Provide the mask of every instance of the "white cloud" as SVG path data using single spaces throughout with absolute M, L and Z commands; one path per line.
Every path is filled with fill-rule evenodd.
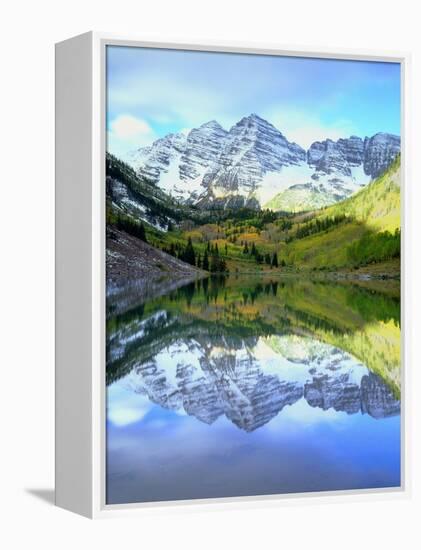
M 115 136 L 121 139 L 131 140 L 135 140 L 142 136 L 151 134 L 153 132 L 152 129 L 147 122 L 141 119 L 134 117 L 130 115 L 121 115 L 112 121 L 111 126 L 111 130 Z
M 123 114 L 111 121 L 110 128 L 107 137 L 107 150 L 123 160 L 127 160 L 127 154 L 136 149 L 151 144 L 157 137 L 150 125 L 144 120 L 127 114 Z
M 111 385 L 107 390 L 107 417 L 115 426 L 125 426 L 139 421 L 147 414 L 151 407 L 151 403 L 145 395 L 136 393 L 132 388 L 124 386 L 124 379 Z

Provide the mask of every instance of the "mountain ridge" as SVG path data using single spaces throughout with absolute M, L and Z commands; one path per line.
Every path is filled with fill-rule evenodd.
M 334 141 L 330 139 L 314 142 L 307 151 L 294 142 L 290 142 L 280 130 L 254 112 L 236 123 L 227 132 L 215 119 L 207 122 L 185 134 L 170 134 L 155 141 L 149 146 L 138 149 L 130 155 L 129 162 L 139 176 L 147 179 L 181 203 L 194 204 L 201 208 L 236 208 L 247 207 L 256 209 L 267 207 L 276 210 L 294 211 L 317 208 L 333 204 L 350 196 L 377 177 L 389 166 L 400 151 L 400 137 L 382 132 L 363 138 L 354 135 Z

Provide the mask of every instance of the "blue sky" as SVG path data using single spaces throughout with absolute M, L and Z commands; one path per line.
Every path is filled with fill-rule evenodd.
M 352 135 L 369 136 L 381 131 L 400 134 L 400 65 L 393 63 L 369 62 L 185 51 L 109 46 L 107 50 L 107 115 L 108 149 L 119 157 L 138 147 L 147 145 L 170 132 L 187 131 L 215 118 L 227 130 L 245 115 L 256 113 L 275 125 L 290 141 L 295 141 L 306 148 L 314 141 L 328 138 L 335 139 Z

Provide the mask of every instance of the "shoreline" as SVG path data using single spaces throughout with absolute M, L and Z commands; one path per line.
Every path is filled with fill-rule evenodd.
M 143 304 L 149 299 L 164 295 L 178 288 L 202 279 L 223 276 L 223 273 L 211 273 L 186 263 L 147 243 L 120 230 L 108 229 L 107 234 L 106 265 L 106 286 L 107 314 L 118 314 Z M 395 261 L 369 265 L 355 270 L 320 270 L 284 268 L 241 270 L 231 264 L 229 273 L 224 275 L 228 278 L 246 277 L 255 278 L 290 279 L 304 279 L 316 282 L 347 283 L 396 295 L 400 293 L 400 262 Z

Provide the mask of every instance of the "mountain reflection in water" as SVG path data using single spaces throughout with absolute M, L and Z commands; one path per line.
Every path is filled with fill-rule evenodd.
M 265 280 L 232 277 L 228 279 L 211 279 L 191 284 L 124 311 L 119 303 L 108 302 L 107 343 L 107 503 L 341 489 L 398 486 L 400 482 L 400 355 L 399 296 L 362 288 L 350 284 L 316 283 L 309 281 Z M 290 453 L 307 452 L 312 459 L 312 471 L 290 464 L 279 472 L 279 442 Z M 180 429 L 188 424 L 199 441 L 204 439 L 199 449 L 186 440 L 185 434 L 165 439 L 166 432 Z M 227 482 L 226 454 L 239 456 L 242 466 Z M 253 459 L 247 460 L 247 453 L 257 453 L 270 464 L 263 475 Z M 332 459 L 332 446 L 338 454 L 349 444 L 353 450 L 325 470 Z M 183 448 L 185 465 L 175 458 Z M 195 475 L 185 478 L 187 464 Z M 227 434 L 232 445 L 227 449 Z

